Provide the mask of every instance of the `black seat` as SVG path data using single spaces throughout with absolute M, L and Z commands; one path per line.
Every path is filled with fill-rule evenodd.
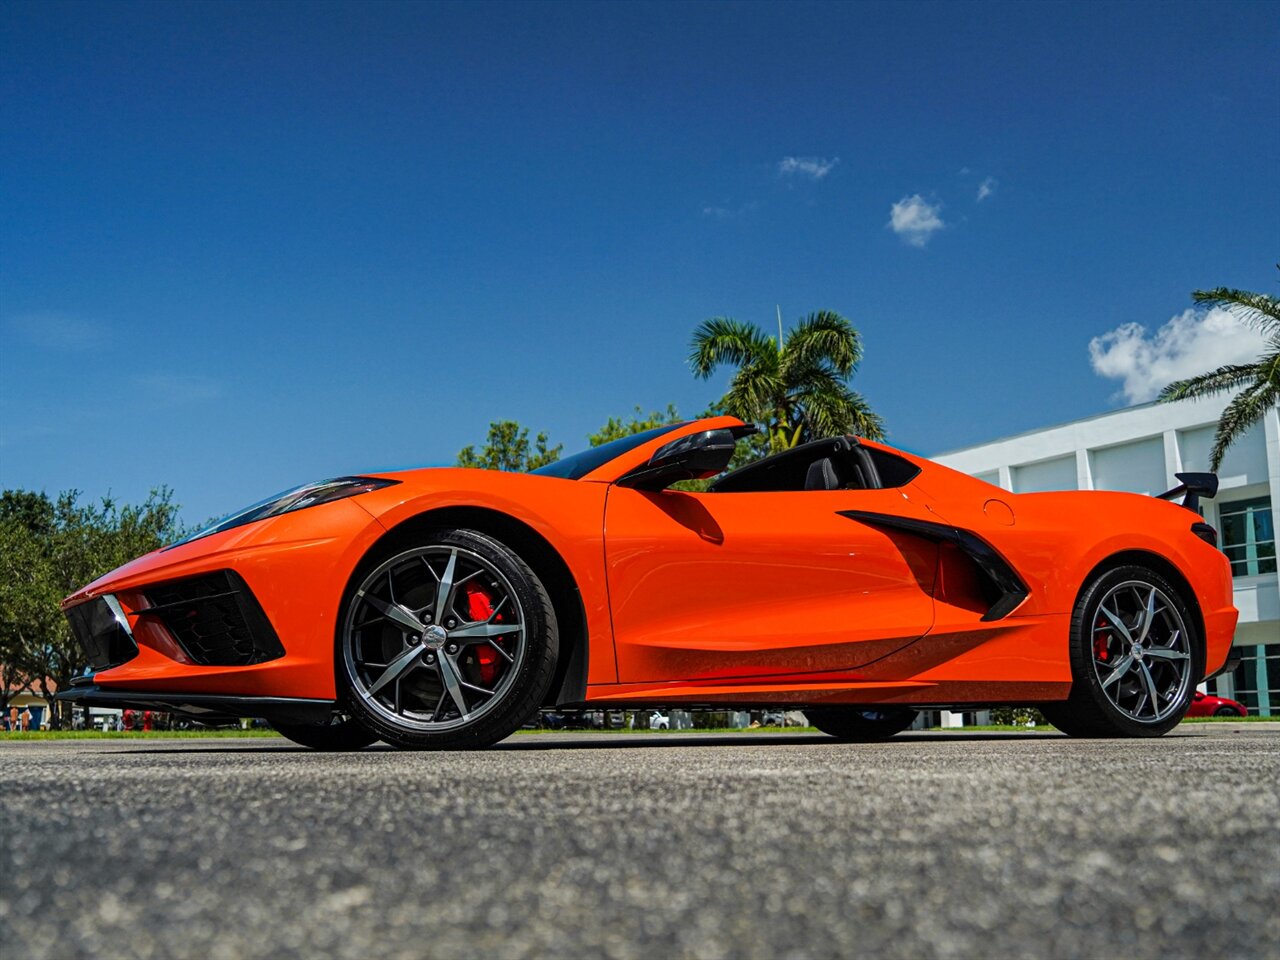
M 841 488 L 841 483 L 833 460 L 829 457 L 825 457 L 811 463 L 806 474 L 805 491 L 818 490 L 835 490 Z

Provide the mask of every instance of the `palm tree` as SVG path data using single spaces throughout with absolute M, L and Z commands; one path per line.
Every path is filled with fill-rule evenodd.
M 1272 296 L 1229 288 L 1222 287 L 1204 291 L 1194 291 L 1194 303 L 1227 309 L 1266 337 L 1266 349 L 1254 363 L 1225 365 L 1201 375 L 1173 382 L 1163 389 L 1157 399 L 1161 402 L 1202 397 L 1233 390 L 1239 391 L 1220 416 L 1211 453 L 1211 469 L 1217 472 L 1229 447 L 1273 406 L 1280 402 L 1280 300 Z
M 689 360 L 696 376 L 706 380 L 722 363 L 737 367 L 727 392 L 719 405 L 728 415 L 767 426 L 770 448 L 775 451 L 795 446 L 803 441 L 853 432 L 871 439 L 883 439 L 883 421 L 848 384 L 862 356 L 861 336 L 849 321 L 833 311 L 823 310 L 803 318 L 784 338 L 780 320 L 777 340 L 755 325 L 720 316 L 704 321 L 695 331 Z

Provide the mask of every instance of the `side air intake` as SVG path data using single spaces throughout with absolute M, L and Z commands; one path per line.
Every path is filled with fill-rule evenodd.
M 837 513 L 849 519 L 890 530 L 911 534 L 936 542 L 952 543 L 971 559 L 986 582 L 991 605 L 981 619 L 985 622 L 1002 619 L 1018 607 L 1029 594 L 1029 590 L 1006 560 L 991 546 L 972 532 L 948 525 L 865 511 L 850 510 Z

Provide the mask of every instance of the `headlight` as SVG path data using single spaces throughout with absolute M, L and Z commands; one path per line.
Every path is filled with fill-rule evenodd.
M 396 480 L 362 477 L 343 477 L 304 485 L 266 499 L 217 521 L 170 546 L 175 546 L 260 520 L 376 490 L 400 482 Z

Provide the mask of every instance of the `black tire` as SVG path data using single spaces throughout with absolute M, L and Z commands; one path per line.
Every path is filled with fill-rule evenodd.
M 804 714 L 811 724 L 824 733 L 846 742 L 872 742 L 886 740 L 908 728 L 916 718 L 917 711 L 904 708 L 887 708 L 867 709 L 852 707 L 834 708 L 812 708 L 804 710 Z
M 1048 722 L 1072 737 L 1157 737 L 1169 731 L 1183 719 L 1203 670 L 1204 654 L 1196 623 L 1181 593 L 1162 574 L 1144 565 L 1128 564 L 1103 571 L 1083 588 L 1070 620 L 1069 653 L 1072 675 L 1071 691 L 1068 700 L 1040 705 Z M 1137 614 L 1133 623 L 1115 625 L 1101 607 L 1130 594 Z M 1134 643 L 1143 621 L 1141 598 L 1145 592 L 1156 612 L 1148 621 L 1146 640 Z M 1151 717 L 1145 716 L 1143 704 L 1150 704 Z M 1121 622 L 1125 620 L 1123 609 L 1118 612 Z
M 1214 716 L 1219 717 L 1232 717 L 1239 718 L 1239 712 L 1233 708 L 1225 706 L 1221 706 L 1215 711 Z
M 551 685 L 559 650 L 558 628 L 554 610 L 546 589 L 531 567 L 512 549 L 486 534 L 469 529 L 444 528 L 418 533 L 415 547 L 391 549 L 363 564 L 344 603 L 337 638 L 337 683 L 351 714 L 379 739 L 402 749 L 477 749 L 501 741 L 536 717 Z M 355 618 L 363 584 L 378 576 L 385 567 L 393 579 L 397 562 L 412 563 L 412 557 L 426 558 L 430 550 L 467 558 L 510 597 L 506 610 L 518 612 L 520 646 L 502 676 L 500 692 L 487 700 L 469 704 L 476 713 L 468 715 L 446 698 L 444 669 L 445 647 L 435 654 L 426 653 L 408 669 L 426 671 L 428 683 L 438 682 L 440 702 L 459 716 L 437 723 L 421 714 L 397 714 L 373 691 L 356 657 L 354 632 L 368 627 L 357 627 Z M 450 657 L 458 677 L 465 681 L 458 667 L 460 658 Z M 437 657 L 434 668 L 425 663 L 427 656 Z M 464 702 L 476 695 L 461 691 Z M 439 578 L 428 561 L 426 568 Z
M 377 741 L 378 737 L 351 716 L 335 715 L 334 721 L 326 725 L 273 723 L 272 727 L 283 736 L 300 745 L 322 752 L 344 752 L 360 750 Z

